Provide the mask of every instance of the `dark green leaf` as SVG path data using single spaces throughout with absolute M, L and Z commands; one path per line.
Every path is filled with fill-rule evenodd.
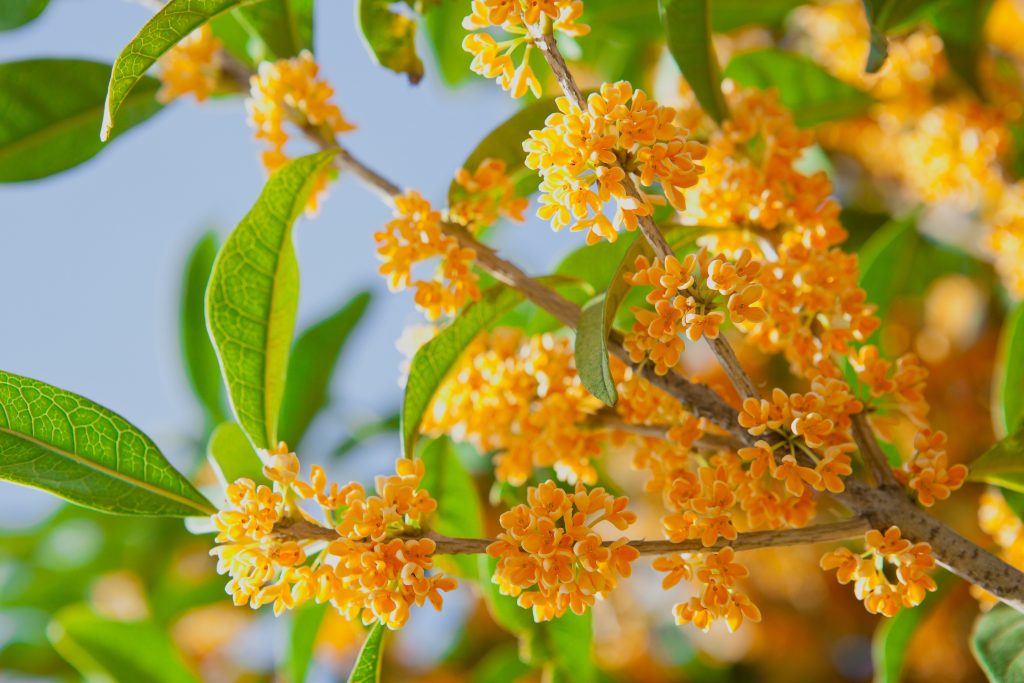
M 1003 605 L 998 605 L 987 613 L 980 616 L 975 623 L 970 642 L 972 652 L 990 681 L 994 683 L 1018 683 L 1024 680 L 1024 615 L 1011 607 Z
M 102 63 L 70 59 L 34 59 L 0 65 L 0 105 L 4 109 L 0 119 L 0 182 L 16 182 L 42 178 L 73 167 L 95 156 L 104 147 L 95 134 L 103 118 L 106 88 L 110 67 Z M 162 108 L 155 98 L 160 83 L 153 78 L 141 77 L 138 88 L 123 100 L 120 133 L 147 119 Z
M 846 118 L 859 114 L 872 104 L 872 98 L 864 92 L 834 77 L 813 61 L 803 56 L 772 48 L 740 53 L 731 59 L 725 70 L 725 76 L 733 79 L 742 85 L 762 89 L 777 89 L 781 103 L 793 112 L 795 122 L 800 126 L 807 127 L 827 121 Z
M 280 438 L 295 448 L 299 445 L 310 423 L 328 402 L 327 389 L 340 354 L 350 334 L 364 314 L 371 298 L 369 292 L 362 292 L 346 302 L 338 311 L 304 331 L 298 338 L 291 353 L 279 423 Z
M 462 26 L 463 19 L 470 11 L 462 0 L 442 0 L 435 5 L 429 8 L 423 18 L 423 26 L 425 34 L 434 54 L 440 75 L 447 85 L 456 86 L 475 76 L 469 67 L 473 57 L 461 47 L 466 31 Z
M 419 349 L 412 359 L 403 402 L 401 425 L 402 451 L 405 457 L 411 457 L 421 422 L 438 388 L 470 342 L 492 322 L 517 305 L 524 298 L 520 292 L 502 285 L 494 285 L 483 292 L 480 300 L 466 307 L 451 324 Z
M 217 511 L 165 458 L 149 438 L 120 416 L 80 396 L 37 381 L 0 371 L 0 479 L 44 490 L 86 507 L 117 514 L 180 516 L 208 515 Z
M 795 7 L 805 4 L 806 0 L 713 0 L 711 8 L 711 20 L 713 32 L 728 32 L 748 25 L 762 25 L 772 28 L 780 26 L 788 15 Z
M 1001 437 L 1014 432 L 1024 423 L 1024 305 L 1018 305 L 1006 319 L 1002 328 L 994 373 L 992 410 L 996 435 Z
M 710 0 L 659 0 L 660 7 L 670 53 L 705 111 L 713 120 L 720 123 L 729 117 L 728 108 L 721 90 L 721 70 L 712 44 L 710 10 Z
M 892 220 L 871 236 L 864 245 L 859 254 L 860 276 L 860 285 L 867 293 L 867 300 L 877 306 L 877 315 L 884 320 L 894 296 L 903 290 L 907 280 L 911 274 L 906 266 L 912 260 L 922 241 L 917 230 L 917 217 L 915 213 L 899 219 Z
M 236 7 L 251 3 L 256 0 L 169 0 L 143 27 L 121 52 L 115 61 L 111 71 L 100 136 L 101 140 L 107 140 L 110 136 L 128 96 L 155 61 L 193 31 L 214 18 Z
M 208 326 L 217 352 L 233 410 L 240 425 L 257 448 L 269 448 L 277 443 L 277 429 L 298 300 L 299 276 L 292 236 L 293 223 L 302 210 L 317 176 L 334 159 L 331 151 L 295 159 L 280 169 L 270 178 L 255 205 L 228 238 L 217 257 L 207 292 L 206 306 Z
M 262 484 L 271 484 L 264 475 L 262 469 L 262 462 L 243 431 L 235 422 L 223 422 L 212 432 L 207 448 L 207 455 L 212 465 L 220 476 L 222 483 L 227 484 L 242 478 L 247 478 Z
M 376 436 L 392 432 L 398 432 L 400 428 L 400 414 L 396 412 L 381 419 L 362 424 L 353 429 L 348 436 L 333 452 L 334 457 L 342 457 L 365 441 Z
M 584 5 L 583 22 L 591 27 L 591 32 L 578 40 L 581 60 L 601 75 L 605 81 L 612 82 L 623 79 L 638 82 L 647 77 L 660 55 L 663 35 L 657 0 L 588 0 Z
M 388 629 L 379 623 L 375 623 L 369 632 L 363 646 L 360 651 L 352 671 L 348 679 L 348 683 L 379 683 L 381 674 L 381 659 L 384 636 Z
M 0 4 L 0 31 L 10 30 L 25 25 L 39 16 L 48 5 L 49 0 L 3 0 Z
M 523 142 L 529 138 L 530 131 L 543 128 L 545 119 L 556 110 L 553 98 L 543 98 L 527 105 L 490 132 L 476 147 L 465 160 L 462 167 L 471 172 L 475 171 L 481 162 L 489 158 L 505 161 L 508 174 L 517 181 L 517 192 L 523 197 L 535 191 L 539 183 L 539 175 L 525 167 L 526 153 L 523 149 Z M 453 204 L 458 198 L 461 188 L 456 182 L 452 181 L 449 188 L 449 204 Z
M 970 87 L 980 95 L 981 91 L 979 83 L 978 64 L 982 52 L 984 27 L 990 9 L 992 5 L 992 0 L 947 0 L 936 3 L 928 18 L 935 27 L 943 43 L 943 52 L 952 69 Z
M 214 232 L 206 232 L 196 244 L 187 261 L 182 286 L 182 297 L 180 305 L 180 327 L 181 345 L 185 369 L 194 394 L 204 411 L 209 429 L 226 419 L 223 390 L 217 357 L 208 335 L 205 317 L 205 295 L 218 249 L 218 239 Z
M 308 602 L 292 611 L 288 647 L 285 664 L 289 683 L 304 683 L 313 658 L 316 641 L 322 623 L 327 611 L 331 607 L 329 603 L 319 604 Z
M 393 2 L 389 0 L 359 0 L 356 4 L 357 20 L 365 44 L 371 55 L 377 63 L 397 73 L 406 74 L 411 84 L 417 84 L 423 77 L 423 65 L 417 53 L 415 44 L 416 24 L 415 20 L 405 14 L 392 11 Z
M 199 679 L 189 669 L 173 645 L 166 630 L 149 621 L 133 622 L 122 622 L 99 616 L 85 605 L 78 605 L 61 610 L 50 624 L 48 634 L 56 649 L 89 681 L 145 681 L 149 683 L 198 683 Z
M 446 536 L 475 538 L 483 536 L 482 505 L 473 479 L 459 458 L 450 439 L 443 437 L 430 442 L 419 455 L 425 465 L 425 474 L 419 487 L 429 492 L 439 505 L 427 521 L 427 525 L 431 530 Z M 458 569 L 461 576 L 471 578 L 477 575 L 477 562 L 471 555 L 454 555 L 449 558 Z

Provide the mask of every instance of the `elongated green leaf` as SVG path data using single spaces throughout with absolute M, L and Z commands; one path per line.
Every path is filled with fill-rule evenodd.
M 1024 615 L 1012 608 L 1004 605 L 998 605 L 987 613 L 980 616 L 975 623 L 970 642 L 972 652 L 990 681 L 994 683 L 1018 683 L 1024 679 Z
M 411 84 L 416 84 L 424 77 L 423 65 L 417 53 L 415 44 L 416 22 L 411 17 L 391 10 L 393 3 L 389 0 L 359 0 L 355 3 L 356 9 L 357 23 L 368 51 L 378 64 L 397 73 L 406 75 Z
M 313 50 L 313 0 L 262 0 L 257 3 L 241 7 L 237 10 L 240 23 L 265 46 L 269 57 L 279 58 L 295 57 L 301 50 Z
M 383 625 L 376 622 L 369 632 L 348 679 L 349 683 L 379 683 L 381 675 L 381 659 L 383 647 L 384 636 L 387 630 Z
M 49 626 L 48 634 L 57 651 L 71 663 L 89 681 L 145 681 L 155 683 L 198 683 L 199 679 L 190 671 L 173 645 L 166 630 L 149 621 L 122 622 L 99 616 L 85 605 L 76 605 L 60 611 Z
M 214 18 L 236 7 L 252 3 L 257 0 L 169 0 L 143 27 L 121 52 L 116 59 L 111 71 L 100 135 L 101 141 L 109 139 L 128 96 L 155 61 L 193 31 Z
M 999 441 L 971 463 L 969 469 L 969 480 L 992 483 L 1019 492 L 1024 492 L 1024 430 L 1019 428 L 1017 432 Z
M 978 65 L 984 42 L 984 27 L 993 0 L 944 0 L 935 3 L 928 17 L 929 21 L 937 30 L 943 42 L 943 52 L 952 69 L 970 87 L 978 94 L 982 94 L 979 79 Z
M 419 456 L 424 462 L 425 472 L 420 488 L 429 492 L 439 505 L 427 522 L 429 528 L 443 535 L 458 537 L 479 537 L 483 535 L 482 506 L 474 481 L 459 458 L 450 439 L 443 437 L 433 441 L 424 448 Z M 455 555 L 448 558 L 457 568 L 461 576 L 472 579 L 477 573 L 476 559 L 469 555 Z
M 502 285 L 494 285 L 483 292 L 480 300 L 466 307 L 451 324 L 419 349 L 412 360 L 403 402 L 401 423 L 402 451 L 406 457 L 411 457 L 421 422 L 438 388 L 457 361 L 462 352 L 477 335 L 491 323 L 516 306 L 524 298 L 520 292 Z
M 517 193 L 522 197 L 534 192 L 539 184 L 539 175 L 524 166 L 526 153 L 523 149 L 523 141 L 529 138 L 530 131 L 543 128 L 545 119 L 556 110 L 553 98 L 543 98 L 527 105 L 491 131 L 474 149 L 463 163 L 463 167 L 471 172 L 475 171 L 481 162 L 489 158 L 503 161 L 510 176 L 517 181 Z M 461 189 L 453 180 L 449 188 L 449 204 L 454 203 L 459 197 Z
M 0 5 L 0 31 L 10 30 L 25 25 L 39 16 L 48 5 L 49 0 L 4 0 Z
M 521 637 L 536 626 L 530 611 L 519 607 L 515 598 L 501 594 L 499 588 L 492 580 L 497 567 L 497 559 L 488 555 L 477 555 L 479 582 L 489 612 L 497 624 L 511 633 Z
M 443 0 L 428 8 L 423 18 L 423 29 L 434 54 L 440 75 L 445 83 L 450 86 L 459 85 L 476 76 L 469 68 L 473 57 L 462 48 L 462 41 L 466 34 L 462 24 L 463 19 L 468 13 L 463 3 L 458 0 Z
M 798 125 L 806 127 L 832 120 L 846 118 L 859 114 L 872 104 L 872 98 L 862 91 L 834 77 L 813 61 L 805 57 L 773 48 L 740 53 L 726 65 L 725 76 L 733 79 L 742 85 L 763 89 L 776 88 L 779 94 L 780 101 L 791 110 Z
M 225 485 L 242 478 L 247 478 L 261 484 L 270 484 L 262 472 L 262 462 L 243 431 L 235 422 L 223 422 L 212 433 L 207 446 L 207 457 Z
M 253 208 L 229 236 L 217 257 L 207 292 L 206 307 L 209 330 L 217 352 L 233 410 L 240 425 L 257 448 L 268 448 L 277 442 L 277 425 L 285 383 L 289 351 L 294 329 L 299 287 L 298 266 L 292 238 L 292 225 L 302 209 L 318 173 L 332 161 L 333 153 L 324 152 L 293 160 L 271 177 Z
M 924 621 L 939 602 L 952 583 L 951 577 L 947 572 L 937 576 L 937 592 L 929 597 L 923 604 L 913 609 L 903 609 L 894 617 L 878 622 L 872 642 L 872 655 L 875 669 L 874 683 L 898 683 L 902 680 L 901 673 L 910 642 L 919 625 Z
M 194 394 L 204 411 L 208 430 L 226 419 L 224 397 L 217 358 L 206 329 L 205 314 L 205 295 L 218 249 L 218 238 L 212 231 L 204 234 L 194 247 L 187 261 L 182 286 L 182 297 L 180 307 L 180 324 L 181 346 L 186 373 Z
M 780 26 L 788 15 L 795 7 L 805 4 L 806 0 L 714 0 L 711 5 L 711 17 L 712 29 L 716 32 L 728 32 L 748 25 L 762 25 L 773 28 Z
M 1024 305 L 1018 305 L 1006 319 L 1000 334 L 999 346 L 994 374 L 992 412 L 995 432 L 999 438 L 1011 434 L 1024 424 Z
M 339 356 L 350 334 L 364 314 L 371 298 L 369 292 L 362 292 L 348 301 L 335 313 L 317 323 L 299 335 L 291 354 L 279 424 L 280 438 L 292 446 L 297 447 L 313 419 L 328 402 L 327 390 Z
M 330 607 L 329 603 L 319 604 L 310 601 L 292 611 L 291 624 L 285 666 L 290 683 L 304 683 L 313 659 L 316 640 L 322 623 L 327 611 Z
M 187 516 L 212 514 L 216 509 L 165 458 L 149 438 L 117 414 L 82 397 L 38 381 L 0 371 L 0 478 L 44 490 L 86 507 L 117 514 Z
M 720 123 L 729 117 L 728 108 L 721 90 L 722 73 L 711 39 L 711 0 L 658 0 L 670 53 L 705 111 L 713 120 Z
M 520 660 L 517 646 L 510 644 L 492 649 L 480 662 L 474 665 L 471 683 L 516 683 L 530 673 L 531 668 Z
M 85 60 L 63 59 L 34 59 L 0 64 L 0 104 L 3 110 L 0 116 L 0 182 L 18 182 L 46 177 L 78 165 L 96 155 L 104 147 L 95 134 L 102 119 L 109 65 Z M 160 83 L 154 79 L 143 76 L 137 89 L 123 101 L 122 132 L 147 119 L 162 108 L 155 98 Z
M 376 436 L 400 431 L 400 413 L 396 412 L 383 418 L 358 425 L 349 434 L 342 443 L 338 445 L 332 453 L 334 457 L 340 458 L 359 446 L 363 442 Z
M 921 242 L 916 226 L 917 222 L 916 213 L 906 217 L 890 221 L 870 237 L 860 251 L 859 259 L 860 271 L 860 285 L 866 292 L 868 301 L 877 305 L 877 316 L 884 318 L 895 295 L 902 290 L 907 279 L 911 274 L 905 266 L 910 263 Z
M 534 630 L 535 636 L 529 644 L 533 651 L 533 662 L 542 657 L 544 661 L 553 663 L 562 675 L 562 680 L 580 683 L 592 683 L 596 680 L 597 672 L 593 662 L 592 641 L 593 637 L 592 614 L 589 610 L 580 616 L 568 611 L 562 616 L 537 625 Z

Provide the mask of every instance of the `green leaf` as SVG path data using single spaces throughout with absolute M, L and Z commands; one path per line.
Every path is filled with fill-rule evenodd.
M 225 485 L 242 478 L 252 479 L 255 483 L 270 485 L 263 473 L 263 463 L 240 427 L 234 422 L 223 422 L 213 431 L 207 446 L 207 457 Z
M 266 47 L 269 57 L 281 59 L 294 56 L 303 50 L 313 50 L 314 19 L 313 14 L 314 4 L 313 0 L 262 0 L 256 3 L 237 9 L 239 22 Z
M 103 141 L 108 140 L 129 94 L 141 80 L 148 69 L 164 54 L 193 31 L 214 18 L 230 10 L 257 0 L 169 0 L 143 27 L 121 52 L 116 59 L 111 71 L 100 136 Z
M 937 576 L 937 592 L 921 605 L 912 609 L 903 609 L 893 618 L 882 620 L 876 628 L 872 641 L 872 653 L 875 671 L 873 683 L 898 683 L 902 680 L 901 673 L 908 646 L 915 632 L 939 602 L 941 597 L 952 584 L 951 577 L 947 572 Z
M 0 31 L 10 30 L 25 25 L 39 16 L 47 7 L 49 0 L 4 0 L 0 5 Z
M 1001 440 L 995 444 L 970 464 L 968 478 L 973 481 L 978 481 L 992 483 L 1019 492 L 1024 492 L 1024 430 L 1019 428 L 1017 432 Z
M 96 130 L 102 120 L 109 66 L 98 62 L 70 59 L 34 59 L 0 64 L 0 100 L 3 110 L 0 120 L 0 182 L 18 182 L 46 177 L 83 163 L 97 154 L 104 147 L 96 137 Z M 136 90 L 124 100 L 120 133 L 144 121 L 162 108 L 154 96 L 161 85 L 155 78 L 142 77 Z
M 476 76 L 469 68 L 473 57 L 461 47 L 466 31 L 462 26 L 463 18 L 471 12 L 461 0 L 442 0 L 429 8 L 423 18 L 423 29 L 434 55 L 442 79 L 448 86 L 457 86 Z
M 806 0 L 714 0 L 711 9 L 711 24 L 714 32 L 728 32 L 748 25 L 761 25 L 773 28 L 781 26 L 788 15 L 795 7 L 805 4 Z
M 497 624 L 511 633 L 520 636 L 536 627 L 531 611 L 519 607 L 515 598 L 501 594 L 499 588 L 492 580 L 497 567 L 497 559 L 485 554 L 477 555 L 479 578 L 479 583 L 489 612 Z
M 360 651 L 352 671 L 348 679 L 348 683 L 379 683 L 381 675 L 381 659 L 384 636 L 388 629 L 379 623 L 375 623 L 371 629 Z
M 304 683 L 313 659 L 316 641 L 321 625 L 329 607 L 329 603 L 319 604 L 308 602 L 292 611 L 287 653 L 285 663 L 285 669 L 290 683 Z
M 364 442 L 376 436 L 400 430 L 400 414 L 396 412 L 381 419 L 361 424 L 354 428 L 343 442 L 336 447 L 332 454 L 336 457 L 342 457 Z
M 423 65 L 417 53 L 415 44 L 416 24 L 415 20 L 404 14 L 392 11 L 391 7 L 395 4 L 390 0 L 358 0 L 356 7 L 357 24 L 360 28 L 364 43 L 376 63 L 397 73 L 406 75 L 411 84 L 416 84 L 424 77 Z
M 257 448 L 269 448 L 277 443 L 277 429 L 298 300 L 299 277 L 291 227 L 304 206 L 317 175 L 333 160 L 333 152 L 323 152 L 293 160 L 273 174 L 253 208 L 229 236 L 217 257 L 207 292 L 206 307 L 208 325 L 218 356 L 233 410 L 240 425 Z
M 451 440 L 445 437 L 431 441 L 418 456 L 425 463 L 425 473 L 419 487 L 429 492 L 437 502 L 437 508 L 428 519 L 427 524 L 430 529 L 442 535 L 457 537 L 483 537 L 482 507 L 477 489 L 472 477 L 459 458 Z M 461 576 L 471 578 L 477 575 L 477 562 L 471 555 L 454 555 L 448 558 L 458 569 Z
M 295 448 L 299 445 L 310 423 L 328 402 L 327 390 L 339 356 L 350 334 L 359 322 L 366 310 L 371 298 L 369 292 L 362 292 L 349 300 L 335 313 L 312 326 L 300 334 L 291 352 L 279 423 L 280 438 Z
M 860 251 L 859 257 L 860 273 L 860 285 L 867 293 L 867 300 L 877 306 L 877 315 L 884 320 L 894 296 L 905 289 L 905 285 L 911 274 L 905 266 L 912 261 L 922 241 L 917 230 L 917 214 L 913 213 L 903 218 L 891 220 L 869 238 Z
M 725 70 L 725 75 L 742 85 L 762 89 L 777 89 L 781 103 L 793 112 L 795 122 L 800 126 L 807 127 L 828 121 L 852 117 L 864 111 L 874 101 L 868 94 L 834 77 L 813 61 L 803 56 L 773 48 L 740 53 L 732 58 Z
M 502 285 L 494 285 L 483 292 L 480 300 L 469 305 L 458 315 L 452 323 L 420 348 L 412 359 L 402 407 L 401 420 L 402 451 L 405 457 L 411 457 L 421 422 L 437 390 L 466 347 L 491 323 L 516 306 L 524 298 L 520 292 Z
M 1024 422 L 1024 305 L 1017 305 L 1005 320 L 1001 331 L 994 374 L 992 412 L 996 436 L 1003 437 L 1017 430 Z
M 546 118 L 556 110 L 553 98 L 542 98 L 525 106 L 489 133 L 476 147 L 461 166 L 473 173 L 484 159 L 490 158 L 503 161 L 506 165 L 508 174 L 517 182 L 517 195 L 526 196 L 533 193 L 539 185 L 539 175 L 523 166 L 527 156 L 522 143 L 529 138 L 530 131 L 542 129 Z M 449 204 L 453 204 L 460 196 L 461 188 L 453 179 L 449 188 Z
M 510 643 L 490 650 L 473 668 L 471 683 L 510 683 L 518 681 L 530 673 L 531 668 L 520 660 L 517 648 Z
M 1024 679 L 1024 615 L 1011 607 L 1003 605 L 998 605 L 987 613 L 983 614 L 976 620 L 970 641 L 971 650 L 988 679 L 994 683 L 1018 683 Z
M 722 74 L 711 38 L 710 0 L 658 0 L 670 53 L 705 111 L 714 121 L 720 123 L 729 117 L 728 108 L 721 89 Z
M 217 511 L 165 458 L 149 438 L 117 414 L 82 397 L 41 382 L 0 371 L 0 479 L 44 490 L 83 506 L 116 514 L 183 516 L 209 515 Z
M 943 42 L 943 52 L 953 71 L 981 97 L 982 93 L 979 81 L 978 65 L 984 43 L 984 27 L 993 0 L 946 0 L 942 2 L 936 2 L 933 9 L 928 16 L 929 21 L 936 29 Z
M 597 672 L 593 662 L 592 641 L 592 613 L 589 609 L 581 616 L 568 611 L 562 616 L 537 625 L 535 631 L 540 637 L 534 637 L 531 642 L 532 656 L 534 662 L 540 654 L 544 661 L 552 663 L 563 675 L 565 680 L 577 683 L 592 683 L 596 680 Z
M 212 231 L 204 234 L 196 244 L 187 260 L 182 286 L 182 297 L 180 307 L 180 327 L 181 345 L 185 369 L 194 395 L 205 412 L 208 429 L 226 420 L 223 390 L 217 357 L 207 332 L 205 317 L 205 295 L 218 249 L 218 238 Z
M 187 666 L 171 642 L 167 630 L 149 621 L 124 622 L 98 616 L 87 605 L 76 605 L 59 611 L 47 630 L 55 649 L 66 659 L 89 681 L 145 681 L 149 683 L 199 683 L 199 679 Z

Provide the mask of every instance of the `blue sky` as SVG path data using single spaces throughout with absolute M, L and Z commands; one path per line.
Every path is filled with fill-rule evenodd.
M 120 413 L 152 436 L 171 459 L 181 464 L 201 423 L 179 361 L 177 311 L 182 264 L 195 239 L 208 227 L 226 235 L 254 202 L 265 179 L 240 98 L 198 105 L 192 99 L 176 102 L 145 124 L 120 137 L 92 161 L 57 176 L 31 183 L 0 185 L 0 282 L 6 292 L 0 313 L 0 367 L 78 392 Z M 357 154 L 400 185 L 416 188 L 435 201 L 442 200 L 452 173 L 483 136 L 515 110 L 515 103 L 494 84 L 480 81 L 453 92 L 439 82 L 426 46 L 421 45 L 429 74 L 418 87 L 372 63 L 356 30 L 351 1 L 318 3 L 315 28 L 318 58 L 345 115 L 360 127 L 343 140 Z M 388 294 L 378 274 L 372 235 L 388 217 L 387 209 L 349 177 L 335 183 L 318 219 L 301 221 L 296 238 L 302 277 L 299 328 L 328 313 L 360 289 L 371 288 L 376 295 L 369 314 L 347 350 L 331 391 L 337 400 L 329 416 L 313 427 L 311 447 L 329 447 L 340 431 L 332 419 L 350 425 L 399 405 L 397 337 L 404 326 L 423 321 L 407 294 Z M 150 15 L 149 10 L 126 0 L 54 0 L 41 18 L 27 27 L 0 36 L 0 62 L 37 57 L 87 58 L 109 63 Z M 550 268 L 578 236 L 555 235 L 535 221 L 504 230 L 504 251 L 535 272 Z M 53 505 L 47 495 L 0 483 L 0 524 L 30 524 Z M 376 472 L 388 468 L 398 443 L 379 443 L 366 454 Z

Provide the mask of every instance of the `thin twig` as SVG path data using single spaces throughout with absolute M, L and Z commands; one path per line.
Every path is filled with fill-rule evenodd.
M 874 436 L 864 413 L 852 415 L 852 435 L 878 486 L 889 487 L 897 489 L 903 489 L 894 475 L 885 454 L 881 449 L 880 445 Z
M 841 540 L 863 535 L 872 528 L 865 518 L 857 517 L 832 524 L 817 525 L 804 528 L 739 533 L 734 540 L 721 538 L 711 546 L 704 546 L 700 539 L 691 539 L 680 542 L 661 540 L 630 540 L 628 545 L 637 549 L 642 556 L 661 555 L 680 553 L 715 552 L 729 547 L 739 551 Z M 484 554 L 495 539 L 450 537 L 430 532 L 422 534 L 399 536 L 394 538 L 429 538 L 437 544 L 434 554 L 448 555 Z M 341 538 L 335 530 L 302 520 L 278 525 L 273 532 L 280 537 L 295 540 L 331 541 Z M 612 545 L 609 540 L 604 545 Z

